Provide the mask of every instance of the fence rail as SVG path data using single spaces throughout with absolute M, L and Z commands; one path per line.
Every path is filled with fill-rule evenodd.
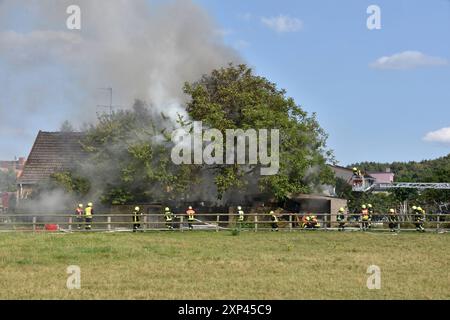
M 139 215 L 138 221 L 134 221 L 134 216 L 130 214 L 96 214 L 92 216 L 92 221 L 86 221 L 86 216 L 81 216 L 62 214 L 0 214 L 0 232 L 105 232 L 139 231 L 156 231 L 167 230 L 183 232 L 190 229 L 197 230 L 208 230 L 215 231 L 239 229 L 257 232 L 270 230 L 289 231 L 307 231 L 316 230 L 329 231 L 338 230 L 341 223 L 345 223 L 344 230 L 353 231 L 364 229 L 371 231 L 382 231 L 391 230 L 414 231 L 422 227 L 427 231 L 448 232 L 450 228 L 450 214 L 427 214 L 424 222 L 416 222 L 413 215 L 397 215 L 398 221 L 390 221 L 387 214 L 373 214 L 372 220 L 366 221 L 361 220 L 358 214 L 348 214 L 343 222 L 336 221 L 338 214 L 316 214 L 318 225 L 306 224 L 302 219 L 305 214 L 285 213 L 278 214 L 278 222 L 271 221 L 271 215 L 259 213 L 245 214 L 244 221 L 240 222 L 237 214 L 223 213 L 197 213 L 194 221 L 189 221 L 185 214 L 175 215 L 172 221 L 165 221 L 164 214 L 145 214 Z

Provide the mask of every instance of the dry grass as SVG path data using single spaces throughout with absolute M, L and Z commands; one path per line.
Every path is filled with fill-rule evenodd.
M 0 299 L 345 299 L 450 299 L 449 265 L 450 255 L 448 234 L 409 234 L 315 232 L 293 233 L 258 233 L 244 232 L 239 236 L 231 236 L 229 232 L 190 232 L 180 233 L 161 232 L 140 234 L 0 234 Z M 368 265 L 377 264 L 382 270 L 382 290 L 369 290 L 366 286 Z M 81 269 L 81 290 L 67 290 L 66 285 L 68 265 L 79 265 Z

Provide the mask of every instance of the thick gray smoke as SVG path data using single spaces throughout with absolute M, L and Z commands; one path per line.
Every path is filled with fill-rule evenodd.
M 28 111 L 47 112 L 38 106 L 55 103 L 54 97 L 60 94 L 58 105 L 50 109 L 61 118 L 76 119 L 75 123 L 84 121 L 93 122 L 96 111 L 107 111 L 95 107 L 99 104 L 109 104 L 108 92 L 98 88 L 113 87 L 114 104 L 126 108 L 131 106 L 135 98 L 144 100 L 173 119 L 178 111 L 183 113 L 182 105 L 185 98 L 182 92 L 183 81 L 193 81 L 214 68 L 241 61 L 236 52 L 223 44 L 218 28 L 204 10 L 189 0 L 158 2 L 139 0 L 126 1 L 122 0 L 41 0 L 37 1 L 23 0 L 2 0 L 0 4 L 0 62 L 4 61 L 7 65 L 5 79 L 18 74 L 31 74 L 36 71 L 43 76 L 25 84 L 24 92 L 33 93 L 33 99 L 21 99 L 15 108 L 22 112 L 22 117 L 35 116 Z M 66 12 L 67 7 L 74 4 L 81 8 L 81 30 L 67 30 L 66 21 L 69 16 Z M 52 82 L 55 78 L 64 80 L 64 87 Z
M 99 104 L 109 105 L 108 93 L 98 88 L 113 87 L 113 104 L 120 108 L 130 108 L 136 98 L 146 101 L 156 114 L 162 112 L 170 119 L 176 119 L 178 113 L 184 114 L 185 97 L 181 89 L 185 81 L 192 82 L 214 69 L 228 64 L 241 62 L 238 54 L 224 43 L 217 26 L 206 11 L 189 0 L 161 1 L 133 0 L 129 1 L 121 0 L 0 0 L 0 86 L 5 89 L 6 96 L 0 97 L 0 133 L 15 133 L 18 128 L 27 128 L 26 136 L 30 145 L 38 130 L 57 130 L 62 120 L 67 119 L 78 128 L 85 122 L 95 122 L 97 112 L 108 111 L 95 107 Z M 66 28 L 67 7 L 76 4 L 81 8 L 81 30 L 70 30 Z M 54 197 L 58 203 L 43 201 L 56 209 L 68 201 L 63 197 Z M 51 210 L 46 204 L 45 210 Z

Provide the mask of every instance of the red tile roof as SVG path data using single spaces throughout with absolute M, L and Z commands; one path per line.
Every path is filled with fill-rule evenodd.
M 18 184 L 35 184 L 49 178 L 54 173 L 69 170 L 74 168 L 78 162 L 86 156 L 86 152 L 84 151 L 80 142 L 85 135 L 84 133 L 76 132 L 46 132 L 40 131 L 38 134 L 29 156 L 26 162 L 22 173 L 18 180 Z

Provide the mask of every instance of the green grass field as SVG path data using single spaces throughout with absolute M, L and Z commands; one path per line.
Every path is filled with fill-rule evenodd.
M 168 232 L 92 234 L 24 234 L 18 233 L 0 234 L 0 299 L 415 299 L 450 299 L 449 265 L 450 257 L 450 234 L 381 233 L 295 232 L 291 233 L 245 232 L 233 237 L 229 232 Z M 81 290 L 70 290 L 66 288 L 67 275 L 66 268 L 70 265 L 78 265 L 81 269 Z M 381 290 L 369 290 L 366 285 L 368 266 L 374 264 L 381 268 Z

